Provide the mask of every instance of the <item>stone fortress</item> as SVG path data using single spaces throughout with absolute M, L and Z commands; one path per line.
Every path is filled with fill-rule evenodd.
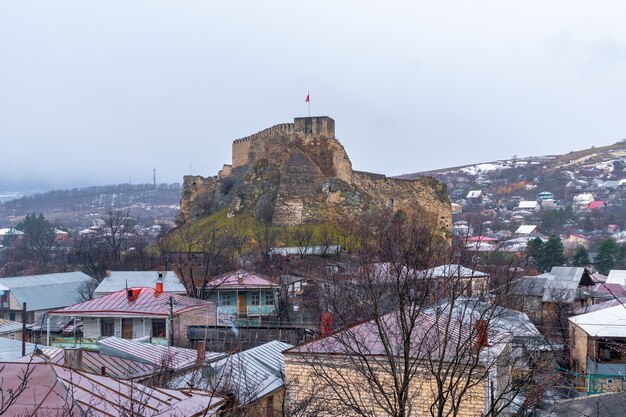
M 441 227 L 449 230 L 451 226 L 451 210 L 445 184 L 429 177 L 419 177 L 414 180 L 390 178 L 383 175 L 354 171 L 344 148 L 335 136 L 335 122 L 329 116 L 295 118 L 293 123 L 278 124 L 247 137 L 235 140 L 232 145 L 232 165 L 225 165 L 216 177 L 185 176 L 179 220 L 181 224 L 227 208 L 229 217 L 241 212 L 250 212 L 260 219 L 284 226 L 332 221 L 378 210 L 402 211 L 411 215 L 417 208 L 436 215 Z

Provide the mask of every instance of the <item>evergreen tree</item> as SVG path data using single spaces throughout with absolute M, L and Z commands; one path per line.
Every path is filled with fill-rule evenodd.
M 527 262 L 531 263 L 538 268 L 541 269 L 541 263 L 543 247 L 543 242 L 540 238 L 536 238 L 529 241 L 527 245 L 526 254 Z
M 585 266 L 590 264 L 590 261 L 588 252 L 584 246 L 579 246 L 576 251 L 573 257 L 572 261 L 574 266 L 580 267 Z
M 564 247 L 560 237 L 555 235 L 551 235 L 546 243 L 542 246 L 540 269 L 545 272 L 551 270 L 555 266 L 563 266 L 566 260 L 564 254 Z
M 597 268 L 600 273 L 605 275 L 609 273 L 610 270 L 614 268 L 621 248 L 619 246 L 613 239 L 609 238 L 603 241 L 602 241 L 598 249 L 598 252 L 596 258 Z

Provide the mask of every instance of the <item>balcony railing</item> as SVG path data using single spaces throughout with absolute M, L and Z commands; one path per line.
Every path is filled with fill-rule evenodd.
M 277 310 L 276 306 L 272 305 L 265 305 L 255 306 L 248 305 L 246 308 L 246 313 L 247 317 L 277 315 Z M 235 316 L 239 315 L 238 306 L 219 306 L 217 309 L 218 316 Z
M 623 362 L 597 362 L 588 357 L 587 362 L 587 373 L 592 374 L 615 375 L 622 375 L 626 376 L 626 360 Z

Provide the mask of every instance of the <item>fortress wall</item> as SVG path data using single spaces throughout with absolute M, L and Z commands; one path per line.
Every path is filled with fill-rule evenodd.
M 446 185 L 430 177 L 419 177 L 414 180 L 409 180 L 385 177 L 385 175 L 354 171 L 352 176 L 354 185 L 360 188 L 377 200 L 381 207 L 395 211 L 401 210 L 410 215 L 420 208 L 436 216 L 440 226 L 446 229 L 451 229 L 451 209 L 447 194 Z
M 294 123 L 295 133 L 306 136 L 312 135 L 319 136 L 324 136 L 328 138 L 335 138 L 335 122 L 332 118 L 325 116 L 321 116 L 317 117 L 312 117 L 294 118 Z
M 294 124 L 290 123 L 282 123 L 263 130 L 252 135 L 242 138 L 233 141 L 232 148 L 232 167 L 235 168 L 246 164 L 251 161 L 250 155 L 251 151 L 258 150 L 260 144 L 257 142 L 269 140 L 277 136 L 290 135 L 294 133 Z

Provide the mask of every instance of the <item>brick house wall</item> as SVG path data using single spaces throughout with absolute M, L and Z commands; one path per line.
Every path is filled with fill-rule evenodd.
M 299 354 L 286 354 L 285 356 L 285 381 L 287 389 L 287 404 L 298 407 L 304 405 L 313 412 L 319 411 L 319 406 L 323 406 L 324 411 L 315 415 L 329 416 L 333 415 L 354 416 L 358 415 L 347 408 L 338 398 L 337 391 L 341 392 L 343 387 L 351 387 L 349 391 L 371 415 L 384 416 L 389 415 L 379 405 L 376 397 L 381 398 L 378 391 L 369 391 L 370 384 L 365 380 L 365 376 L 347 364 L 342 365 L 337 357 L 328 357 L 324 359 L 334 363 L 324 368 L 328 376 L 322 379 L 316 375 L 315 369 L 319 364 L 314 365 L 305 359 Z M 417 374 L 413 377 L 410 396 L 411 412 L 413 416 L 431 415 L 429 407 L 434 402 L 435 382 L 426 370 L 421 375 Z M 487 400 L 486 395 L 486 380 L 481 380 L 471 387 L 464 396 L 457 417 L 481 417 L 485 411 Z M 382 386 L 392 387 L 391 378 L 381 371 L 380 377 L 381 381 L 390 380 Z M 329 379 L 337 381 L 340 386 L 330 387 L 327 383 Z
M 188 328 L 191 326 L 215 326 L 217 323 L 217 308 L 216 303 L 210 302 L 212 303 L 184 311 L 176 315 L 173 320 L 175 346 L 186 347 L 190 346 L 188 335 Z

